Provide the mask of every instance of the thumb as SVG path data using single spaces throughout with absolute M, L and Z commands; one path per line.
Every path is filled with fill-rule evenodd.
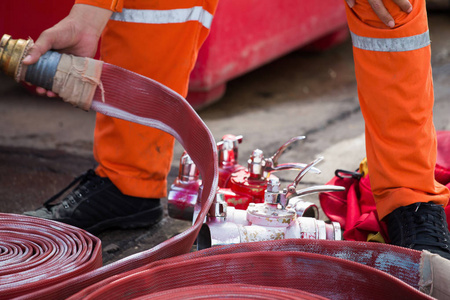
M 28 52 L 24 59 L 22 60 L 23 64 L 27 65 L 31 65 L 36 63 L 39 59 L 42 54 L 38 48 L 34 45 L 28 50 Z
M 37 40 L 29 49 L 27 54 L 23 60 L 22 61 L 25 65 L 29 65 L 34 64 L 38 61 L 41 56 L 52 48 L 52 42 L 51 36 L 50 36 L 44 32 L 43 32 Z

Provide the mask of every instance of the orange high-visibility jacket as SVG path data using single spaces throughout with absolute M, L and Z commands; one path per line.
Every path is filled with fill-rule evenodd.
M 199 49 L 209 32 L 218 0 L 76 0 L 75 4 L 88 4 L 111 10 L 114 12 L 102 35 L 100 54 L 103 61 L 125 68 L 153 79 L 169 87 L 185 97 L 187 94 L 189 75 L 194 66 Z M 169 171 L 172 158 L 174 139 L 171 135 L 156 129 L 106 116 L 98 113 L 94 135 L 94 154 L 99 165 L 96 171 L 100 176 L 107 177 L 125 194 L 138 197 L 160 198 L 166 195 L 166 178 Z
M 446 206 L 449 198 L 449 190 L 434 180 L 434 169 L 436 161 L 436 137 L 432 112 L 434 101 L 431 62 L 430 39 L 428 29 L 425 0 L 410 0 L 414 10 L 409 14 L 405 13 L 392 1 L 383 1 L 396 23 L 395 28 L 391 30 L 379 20 L 367 1 L 356 1 L 356 5 L 351 9 L 347 5 L 347 16 L 352 39 L 359 100 L 366 127 L 366 148 L 371 184 L 380 220 L 398 207 L 418 202 L 433 202 Z

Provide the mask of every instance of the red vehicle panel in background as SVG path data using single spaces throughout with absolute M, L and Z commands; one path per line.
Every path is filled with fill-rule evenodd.
M 220 0 L 211 29 L 211 33 L 200 51 L 197 63 L 191 75 L 188 99 L 194 107 L 201 108 L 219 99 L 225 91 L 227 81 L 235 78 L 303 46 L 307 46 L 322 50 L 342 41 L 348 37 L 344 3 L 340 0 L 228 0 Z M 1 0 L 0 9 L 2 13 L 2 20 L 0 24 L 0 34 L 9 34 L 14 38 L 25 38 L 29 37 L 36 39 L 42 31 L 52 26 L 68 14 L 74 0 Z

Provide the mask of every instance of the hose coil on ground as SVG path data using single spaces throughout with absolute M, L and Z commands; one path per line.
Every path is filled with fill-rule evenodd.
M 61 282 L 69 278 L 79 276 L 102 266 L 101 243 L 99 239 L 85 231 L 72 226 L 57 222 L 19 215 L 0 213 L 0 292 L 1 298 L 10 298 L 22 296 L 32 291 Z
M 289 299 L 362 299 L 422 299 L 433 299 L 418 290 L 421 252 L 384 244 L 341 241 L 313 240 L 294 239 L 292 240 L 277 240 L 216 247 L 158 261 L 131 271 L 116 275 L 92 285 L 69 298 L 70 300 L 81 299 L 95 300 L 100 299 L 158 299 L 223 299 L 276 299 L 282 295 Z M 291 290 L 296 290 L 298 295 L 292 295 Z M 259 287 L 259 291 L 250 287 Z

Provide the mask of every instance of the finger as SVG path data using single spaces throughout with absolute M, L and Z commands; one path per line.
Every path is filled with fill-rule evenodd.
M 42 55 L 52 48 L 52 46 L 54 38 L 52 32 L 49 30 L 47 30 L 43 32 L 42 33 L 31 48 L 29 49 L 27 54 L 25 58 L 24 58 L 22 62 L 26 65 L 30 65 L 36 63 Z
M 346 0 L 347 3 L 350 8 L 354 8 L 353 7 L 355 4 L 356 0 Z
M 28 51 L 27 55 L 25 57 L 22 61 L 25 65 L 29 65 L 34 64 L 38 61 L 39 58 L 42 54 L 40 50 L 34 44 Z
M 42 96 L 46 95 L 47 91 L 47 90 L 41 87 L 36 87 L 36 93 Z
M 381 21 L 386 25 L 392 29 L 395 25 L 394 19 L 391 16 L 381 0 L 368 0 L 369 3 L 376 14 Z
M 411 3 L 407 0 L 393 0 L 404 12 L 409 13 L 412 11 L 412 7 Z
M 57 97 L 57 93 L 56 95 L 55 93 L 51 91 L 47 91 L 47 94 L 46 92 L 47 97 L 48 97 L 52 98 Z
M 47 90 L 41 87 L 36 87 L 36 89 L 35 90 L 38 95 L 45 96 L 52 98 L 59 96 L 57 94 L 49 90 Z

